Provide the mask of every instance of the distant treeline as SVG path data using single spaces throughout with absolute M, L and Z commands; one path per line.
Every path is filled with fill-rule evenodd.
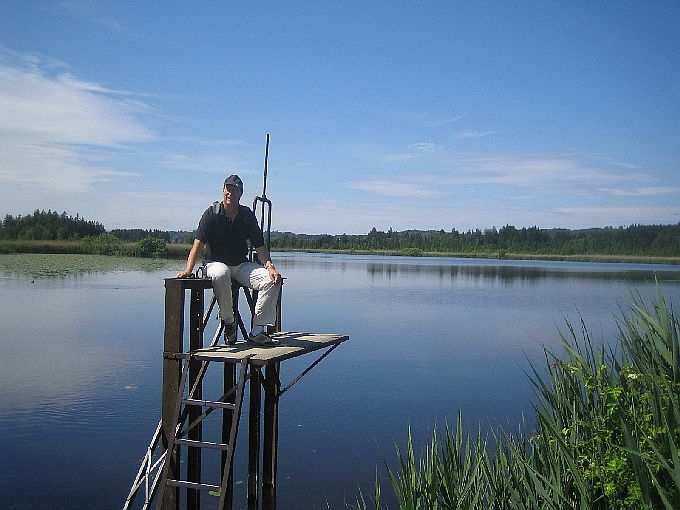
M 285 250 L 391 251 L 414 254 L 425 253 L 488 253 L 495 252 L 502 257 L 504 253 L 558 255 L 618 255 L 672 257 L 680 257 L 680 224 L 672 225 L 634 225 L 627 227 L 594 228 L 582 230 L 524 228 L 518 229 L 510 225 L 498 229 L 472 230 L 462 233 L 454 229 L 450 231 L 380 231 L 374 228 L 367 235 L 311 235 L 284 233 L 272 237 L 272 249 Z
M 169 232 L 155 229 L 154 230 L 136 229 L 112 229 L 110 233 L 123 241 L 130 242 L 137 242 L 144 238 L 149 237 L 161 239 L 167 242 L 171 242 L 171 237 Z
M 74 217 L 69 215 L 65 212 L 59 213 L 50 210 L 46 211 L 37 210 L 32 214 L 14 217 L 8 214 L 0 223 L 0 240 L 24 241 L 41 240 L 66 240 L 70 241 L 107 234 L 103 225 L 98 222 L 86 220 L 78 215 Z M 138 229 L 114 229 L 107 233 L 124 242 L 138 242 L 146 238 L 160 239 L 168 243 L 191 243 L 193 239 L 193 232 L 169 231 Z
M 105 233 L 104 226 L 98 222 L 85 220 L 78 215 L 74 218 L 65 212 L 59 214 L 55 211 L 43 211 L 37 210 L 31 215 L 13 217 L 8 214 L 0 224 L 0 240 L 76 240 L 88 236 L 97 236 Z
M 386 232 L 374 228 L 366 235 L 311 235 L 286 232 L 271 232 L 271 249 L 276 250 L 301 251 L 382 252 L 416 255 L 427 253 L 438 253 L 503 256 L 507 254 L 530 255 L 599 255 L 653 257 L 680 257 L 680 223 L 673 225 L 637 225 L 576 230 L 561 229 L 517 228 L 511 225 L 498 228 L 469 230 L 465 232 L 437 230 L 426 231 L 410 230 L 398 232 L 391 229 Z M 194 231 L 169 231 L 137 229 L 114 229 L 107 233 L 102 224 L 62 213 L 36 210 L 32 215 L 13 217 L 9 215 L 0 223 L 0 240 L 15 241 L 75 241 L 97 237 L 104 237 L 96 243 L 109 246 L 113 240 L 129 243 L 149 242 L 149 238 L 169 244 L 192 244 L 194 237 Z

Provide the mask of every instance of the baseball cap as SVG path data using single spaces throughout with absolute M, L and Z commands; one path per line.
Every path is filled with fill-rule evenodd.
M 224 184 L 224 189 L 228 186 L 236 186 L 242 193 L 243 189 L 243 183 L 239 176 L 237 175 L 231 175 L 225 179 Z

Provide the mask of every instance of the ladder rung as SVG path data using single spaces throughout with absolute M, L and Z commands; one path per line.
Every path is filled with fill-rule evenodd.
M 168 485 L 183 487 L 194 489 L 203 490 L 209 490 L 220 491 L 221 487 L 217 485 L 199 483 L 181 480 L 168 479 L 167 482 Z
M 229 446 L 228 444 L 209 442 L 199 441 L 179 438 L 175 440 L 175 444 L 180 444 L 192 447 L 198 447 L 214 449 L 223 450 L 228 450 Z
M 212 401 L 196 399 L 182 399 L 182 403 L 189 405 L 202 406 L 216 408 L 231 409 L 235 409 L 235 403 L 216 401 Z

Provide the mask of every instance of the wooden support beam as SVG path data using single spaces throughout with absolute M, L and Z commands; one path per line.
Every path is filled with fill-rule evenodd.
M 260 458 L 260 426 L 261 404 L 261 367 L 251 366 L 249 413 L 249 426 L 248 479 L 248 493 L 247 497 L 248 505 L 248 510 L 257 510 L 259 506 L 259 480 Z
M 169 354 L 183 352 L 184 306 L 184 291 L 180 280 L 168 279 L 164 281 L 166 289 L 165 302 L 164 353 Z M 162 417 L 162 439 L 163 447 L 167 449 L 175 432 L 174 414 L 175 404 L 179 395 L 179 388 L 181 365 L 180 359 L 172 359 L 166 356 L 163 360 Z M 179 487 L 168 486 L 163 489 L 161 505 L 162 510 L 179 510 Z M 178 449 L 172 449 L 168 454 L 166 461 L 169 465 L 168 476 L 174 479 L 179 478 L 180 459 Z
M 204 304 L 204 289 L 192 288 L 190 294 L 189 335 L 189 349 L 192 351 L 203 347 L 202 327 Z M 201 483 L 201 461 L 202 453 L 200 448 L 190 446 L 187 450 L 187 481 Z M 197 399 L 202 399 L 202 383 L 195 384 L 199 378 L 201 369 L 201 362 L 197 360 L 190 360 L 189 365 L 189 388 L 197 387 L 191 397 Z M 187 501 L 186 506 L 187 510 L 200 510 L 201 490 L 188 488 L 187 493 Z M 202 422 L 189 431 L 188 440 L 202 441 Z M 196 406 L 189 407 L 188 423 L 191 423 L 199 417 L 202 410 Z
M 230 467 L 225 465 L 225 459 L 228 453 L 223 451 L 221 466 L 220 479 L 224 478 L 224 470 L 229 468 L 229 480 L 227 486 L 227 492 L 224 506 L 224 510 L 232 510 L 233 506 L 233 480 L 234 476 L 233 461 L 233 455 Z M 224 370 L 223 389 L 225 394 L 229 393 L 236 385 L 236 363 L 224 363 Z M 222 418 L 222 442 L 226 444 L 229 440 L 234 410 L 224 408 Z M 228 397 L 226 401 L 233 403 L 235 402 L 235 393 Z
M 262 501 L 264 510 L 276 510 L 276 489 L 278 442 L 278 420 L 280 383 L 279 378 L 280 363 L 266 365 L 264 383 L 263 450 Z
M 280 304 L 275 325 L 268 330 L 276 340 L 275 346 L 259 346 L 243 342 L 232 345 L 203 346 L 205 291 L 212 287 L 208 279 L 170 279 L 166 279 L 161 435 L 162 446 L 167 450 L 176 430 L 179 405 L 182 360 L 188 358 L 187 351 L 192 352 L 189 362 L 188 375 L 189 388 L 195 388 L 191 398 L 199 400 L 203 397 L 201 384 L 203 363 L 222 362 L 224 367 L 223 391 L 230 394 L 229 400 L 234 401 L 235 393 L 229 393 L 237 384 L 237 362 L 247 359 L 250 380 L 248 424 L 248 461 L 247 506 L 249 510 L 275 510 L 276 505 L 279 408 L 280 396 L 330 352 L 349 337 L 343 335 L 311 333 L 281 332 Z M 180 479 L 180 447 L 170 448 L 167 454 L 166 478 L 173 482 L 161 487 L 157 501 L 159 510 L 179 510 L 180 500 L 187 510 L 199 510 L 201 505 L 200 491 L 195 488 L 201 481 L 201 449 L 188 445 L 186 453 L 186 475 L 181 499 L 179 485 L 174 482 Z M 280 362 L 321 349 L 329 350 L 282 390 L 280 380 Z M 203 431 L 200 422 L 201 408 L 188 407 L 188 423 L 199 421 L 188 433 L 187 440 L 202 441 Z M 223 456 L 221 478 L 224 478 L 224 468 L 229 467 L 230 476 L 220 502 L 228 510 L 233 509 L 233 466 L 226 466 Z M 233 409 L 222 409 L 222 443 L 237 446 L 229 439 L 232 434 Z M 187 290 L 191 291 L 189 317 L 189 346 L 184 346 L 185 294 Z M 235 311 L 238 312 L 238 286 L 236 288 Z M 253 306 L 252 297 L 248 305 Z

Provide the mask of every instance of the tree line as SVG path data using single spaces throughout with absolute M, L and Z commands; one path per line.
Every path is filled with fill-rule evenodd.
M 98 222 L 85 220 L 77 214 L 75 218 L 64 212 L 60 214 L 55 211 L 46 211 L 37 210 L 32 214 L 14 217 L 7 214 L 0 224 L 0 240 L 76 240 L 84 237 L 101 235 L 105 233 L 104 226 Z
M 64 212 L 60 214 L 55 211 L 36 210 L 33 214 L 14 217 L 8 214 L 0 223 L 0 240 L 78 240 L 87 237 L 99 236 L 107 234 L 103 225 L 99 222 L 86 220 L 78 215 L 74 217 Z M 172 233 L 155 229 L 112 229 L 109 234 L 124 242 L 138 242 L 145 238 L 149 237 L 162 240 L 169 243 L 173 241 Z
M 680 256 L 680 224 L 670 225 L 634 225 L 616 228 L 612 227 L 577 230 L 559 229 L 517 228 L 509 224 L 501 228 L 479 229 L 462 232 L 453 229 L 449 232 L 443 231 L 379 231 L 374 227 L 367 235 L 311 235 L 284 233 L 272 237 L 272 249 L 287 250 L 387 251 L 403 252 L 416 255 L 420 253 L 458 253 L 469 254 L 497 252 L 501 257 L 504 253 L 558 255 L 618 255 L 675 257 Z
M 626 227 L 612 227 L 575 230 L 563 229 L 517 228 L 509 224 L 501 228 L 477 229 L 465 232 L 437 230 L 380 231 L 374 227 L 367 234 L 359 235 L 311 235 L 286 232 L 271 232 L 271 246 L 272 250 L 321 250 L 347 252 L 392 252 L 415 255 L 426 253 L 496 254 L 501 258 L 506 254 L 567 255 L 604 255 L 674 257 L 680 257 L 680 223 L 672 225 L 633 225 Z M 194 232 L 138 229 L 113 229 L 108 233 L 101 223 L 62 213 L 37 210 L 32 214 L 14 217 L 8 214 L 0 223 L 0 240 L 79 240 L 104 236 L 107 244 L 114 240 L 131 243 L 151 238 L 169 244 L 190 244 L 194 237 Z

